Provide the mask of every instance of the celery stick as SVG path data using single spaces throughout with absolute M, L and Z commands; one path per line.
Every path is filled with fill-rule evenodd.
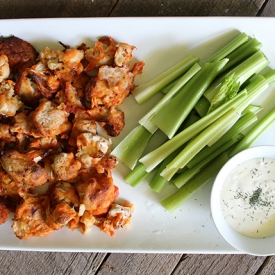
M 140 125 L 139 125 L 133 129 L 115 148 L 112 152 L 112 154 L 116 156 L 119 160 L 131 169 L 133 169 L 141 156 L 148 143 L 152 136 L 153 135 L 142 126 Z
M 139 124 L 140 124 L 146 128 L 147 130 L 153 134 L 158 128 L 155 124 L 151 122 L 150 117 L 177 93 L 180 89 L 181 88 L 195 75 L 201 68 L 196 62 L 184 75 L 179 78 L 177 82 L 167 94 L 144 116 L 139 120 Z
M 161 176 L 165 177 L 169 181 L 177 171 L 177 169 L 181 169 L 185 167 L 188 162 L 200 151 L 204 148 L 210 139 L 225 128 L 227 129 L 232 127 L 233 124 L 239 119 L 240 115 L 233 107 L 232 109 L 218 119 L 209 126 L 190 142 L 185 147 L 177 156 L 173 161 L 171 161 L 161 173 Z
M 244 33 L 240 33 L 232 40 L 223 47 L 214 53 L 214 54 L 204 61 L 204 63 L 218 61 L 224 58 L 240 46 L 248 40 L 250 38 Z
M 238 134 L 224 144 L 212 153 L 210 154 L 200 162 L 198 163 L 190 169 L 188 169 L 179 174 L 176 178 L 171 181 L 179 188 L 185 184 L 192 178 L 197 174 L 208 164 L 215 158 L 222 153 L 227 150 L 239 141 L 245 136 L 241 134 Z
M 191 168 L 198 164 L 198 163 L 202 161 L 210 155 L 214 154 L 216 150 L 222 146 L 229 141 L 233 137 L 239 133 L 241 133 L 250 126 L 257 121 L 257 115 L 251 112 L 248 112 L 240 118 L 232 127 L 229 131 L 222 136 L 216 143 L 209 147 L 208 146 L 203 149 L 191 160 L 187 163 L 187 168 Z
M 241 85 L 249 78 L 260 70 L 261 70 L 266 67 L 269 63 L 269 61 L 264 54 L 260 51 L 259 51 L 253 55 L 231 70 L 231 72 L 235 74 L 238 79 L 239 84 Z M 206 91 L 203 95 L 211 102 L 213 98 L 219 89 L 220 86 L 226 76 L 222 76 L 215 81 L 211 85 Z
M 162 191 L 165 186 L 168 182 L 164 177 L 160 176 L 160 172 L 164 169 L 169 162 L 173 160 L 176 155 L 181 151 L 181 148 L 180 148 L 167 157 L 158 167 L 154 176 L 150 182 L 149 185 L 152 189 L 153 190 L 158 193 Z
M 229 61 L 221 71 L 221 74 L 226 72 L 230 69 L 249 57 L 258 51 L 262 48 L 262 43 L 257 40 L 256 38 L 252 38 L 241 45 L 228 55 L 225 57 L 229 59 Z
M 142 164 L 141 163 L 139 164 L 125 176 L 124 180 L 130 185 L 133 187 L 134 187 L 140 183 L 143 180 L 151 173 L 147 172 L 146 171 L 146 167 Z
M 203 96 L 204 97 L 201 97 L 194 107 L 194 108 L 201 117 L 205 116 L 208 112 L 208 110 L 210 106 L 210 102 Z
M 229 158 L 227 154 L 223 153 L 219 156 L 207 166 L 199 173 L 195 176 L 187 183 L 180 188 L 173 194 L 166 198 L 161 200 L 160 202 L 164 208 L 170 212 L 172 212 L 176 210 L 184 201 L 200 187 L 202 187 L 207 181 L 216 176 L 217 173 L 228 160 Z
M 252 113 L 256 115 L 257 114 L 264 109 L 263 108 L 263 107 L 255 105 L 250 105 L 248 106 L 243 110 L 242 115 L 244 115 L 248 113 Z
M 230 157 L 231 157 L 241 151 L 250 147 L 253 142 L 275 121 L 275 109 L 274 109 L 268 113 L 265 117 L 250 130 L 245 136 L 234 148 L 230 153 Z
M 174 80 L 170 83 L 161 89 L 161 92 L 165 94 L 169 92 L 177 82 L 180 78 L 181 77 L 178 78 Z
M 168 101 L 151 116 L 150 119 L 160 130 L 168 136 L 168 138 L 172 138 L 188 115 L 200 98 L 205 91 L 209 86 L 218 73 L 224 66 L 228 61 L 228 59 L 224 59 L 214 63 L 208 63 L 204 64 L 201 70 L 196 74 L 193 77 L 172 99 Z
M 137 102 L 140 104 L 144 103 L 146 101 L 168 84 L 184 73 L 196 63 L 200 60 L 197 58 L 192 56 L 188 56 L 173 66 L 150 81 L 142 85 L 139 85 L 132 93 Z
M 152 170 L 168 156 L 173 152 L 184 144 L 203 130 L 236 105 L 245 100 L 247 96 L 246 90 L 241 92 L 232 99 L 221 106 L 209 114 L 199 120 L 193 124 L 176 135 L 171 139 L 167 141 L 157 148 L 144 156 L 140 160 L 146 167 L 148 172 Z

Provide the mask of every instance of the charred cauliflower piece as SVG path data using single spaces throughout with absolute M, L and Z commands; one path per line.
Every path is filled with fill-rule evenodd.
M 46 170 L 30 158 L 28 155 L 19 153 L 15 150 L 8 150 L 3 153 L 0 159 L 3 169 L 7 172 L 11 179 L 18 183 L 22 183 L 26 186 L 32 187 L 41 186 L 47 182 L 47 174 Z
M 0 55 L 0 82 L 2 82 L 2 81 L 7 79 L 9 77 L 10 73 L 10 69 L 8 61 L 8 57 L 4 54 Z
M 23 104 L 18 97 L 14 92 L 14 87 L 15 83 L 11 80 L 5 80 L 0 83 L 0 114 L 7 116 L 14 116 L 19 109 L 23 106 Z
M 28 119 L 30 126 L 30 134 L 35 138 L 55 136 L 69 132 L 72 126 L 71 122 L 69 122 L 68 118 L 69 114 L 60 107 L 56 105 L 50 101 L 45 101 L 40 103 L 38 107 L 29 115 Z
M 16 236 L 20 239 L 25 240 L 31 237 L 41 237 L 46 236 L 53 232 L 53 229 L 48 226 L 45 221 L 46 217 L 45 205 L 49 199 L 48 196 L 40 195 L 35 194 L 35 195 L 30 194 L 25 192 L 20 192 L 20 196 L 23 198 L 21 204 L 17 208 L 14 215 L 14 220 L 12 226 L 12 228 Z

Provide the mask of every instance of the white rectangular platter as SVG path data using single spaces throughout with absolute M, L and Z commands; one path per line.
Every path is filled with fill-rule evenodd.
M 51 48 L 58 47 L 58 41 L 75 47 L 83 42 L 91 45 L 99 36 L 111 36 L 117 41 L 135 45 L 134 58 L 145 62 L 144 74 L 136 80 L 137 84 L 142 83 L 156 76 L 189 54 L 199 56 L 202 60 L 228 41 L 239 31 L 255 37 L 263 43 L 263 51 L 270 60 L 270 67 L 275 68 L 275 43 L 274 38 L 275 18 L 231 18 L 227 17 L 191 18 L 172 17 L 168 18 L 93 18 L 0 20 L 0 36 L 15 35 L 32 43 L 38 51 L 47 46 Z M 240 253 L 224 241 L 216 229 L 212 220 L 210 210 L 210 195 L 212 182 L 209 182 L 193 195 L 174 213 L 169 213 L 160 205 L 159 200 L 175 190 L 170 187 L 160 194 L 154 193 L 149 187 L 146 181 L 134 188 L 124 183 L 123 178 L 129 170 L 121 163 L 114 171 L 115 184 L 120 188 L 119 198 L 126 199 L 135 205 L 135 210 L 133 215 L 130 229 L 116 231 L 115 236 L 111 237 L 94 227 L 88 234 L 82 235 L 79 230 L 72 231 L 66 228 L 56 231 L 47 237 L 39 238 L 33 238 L 23 241 L 16 238 L 11 228 L 12 216 L 6 224 L 0 226 L 0 249 L 16 250 L 106 252 L 135 252 L 158 253 L 209 253 L 213 254 L 228 253 Z M 121 135 L 113 140 L 115 146 L 136 124 L 138 120 L 150 106 L 151 102 L 140 107 L 130 95 L 121 107 L 126 113 L 126 126 Z M 261 117 L 275 106 L 274 88 L 268 91 L 262 98 L 257 99 L 257 103 L 265 107 Z M 275 125 L 269 128 L 258 140 L 255 144 L 262 144 L 275 145 Z

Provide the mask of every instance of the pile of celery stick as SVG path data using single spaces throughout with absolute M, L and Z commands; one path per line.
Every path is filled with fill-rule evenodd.
M 157 192 L 161 192 L 166 184 L 173 184 L 178 188 L 176 192 L 160 202 L 168 211 L 172 212 L 180 206 L 186 198 L 210 179 L 214 177 L 226 162 L 237 153 L 249 147 L 257 138 L 275 119 L 275 108 L 259 121 L 257 114 L 263 109 L 261 106 L 253 105 L 253 101 L 275 82 L 275 71 L 268 68 L 269 60 L 261 50 L 262 44 L 255 38 L 251 38 L 245 33 L 239 33 L 236 37 L 209 58 L 202 63 L 198 57 L 188 56 L 169 69 L 147 83 L 137 87 L 132 94 L 138 103 L 142 104 L 151 98 L 157 93 L 163 93 L 163 96 L 149 112 L 139 120 L 139 125 L 130 132 L 114 149 L 112 153 L 123 163 L 131 169 L 130 173 L 125 177 L 125 181 L 134 187 L 151 174 L 150 187 Z M 147 144 L 159 130 L 168 137 L 165 142 L 148 153 L 144 155 Z M 263 70 L 268 72 L 262 73 Z

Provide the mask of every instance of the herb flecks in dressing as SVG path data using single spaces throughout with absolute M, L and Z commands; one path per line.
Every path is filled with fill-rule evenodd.
M 224 185 L 221 196 L 222 210 L 226 220 L 232 228 L 244 235 L 256 238 L 262 238 L 275 235 L 275 160 L 268 158 L 254 158 L 238 165 L 230 174 L 227 178 Z

